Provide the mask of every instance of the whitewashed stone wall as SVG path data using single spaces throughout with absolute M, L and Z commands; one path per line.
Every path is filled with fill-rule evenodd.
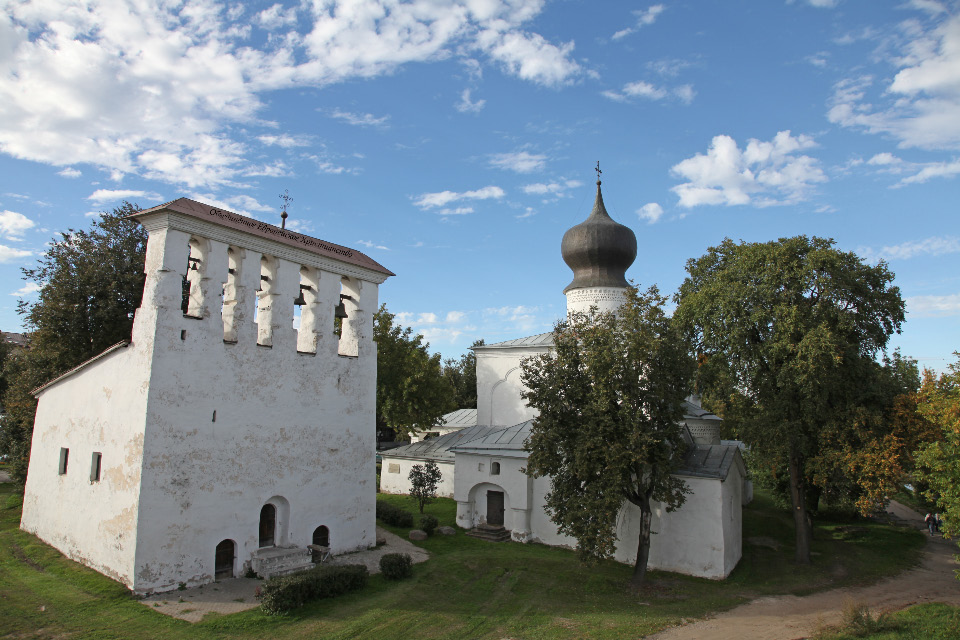
M 522 358 L 548 352 L 549 348 L 535 349 L 516 349 L 494 348 L 484 350 L 482 347 L 476 349 L 477 365 L 478 409 L 477 424 L 493 426 L 512 426 L 536 416 L 536 412 L 525 403 L 520 395 L 525 388 L 520 379 L 521 372 L 520 365 Z
M 387 494 L 409 494 L 411 489 L 411 483 L 408 477 L 413 466 L 426 464 L 425 460 L 395 457 L 391 457 L 381 454 L 382 460 L 380 479 L 380 492 Z M 438 484 L 436 493 L 438 497 L 450 498 L 454 497 L 454 480 L 455 476 L 454 463 L 441 461 L 436 463 L 441 473 L 441 478 Z
M 333 554 L 365 548 L 375 543 L 375 408 L 376 346 L 372 339 L 372 317 L 378 307 L 378 286 L 389 274 L 346 263 L 316 252 L 172 210 L 159 210 L 139 217 L 149 232 L 144 299 L 135 319 L 132 344 L 41 390 L 21 526 L 67 554 L 143 593 L 212 581 L 216 545 L 227 538 L 236 544 L 235 574 L 239 574 L 259 546 L 258 529 L 261 508 L 268 502 L 277 506 L 277 546 L 306 546 L 317 526 L 328 526 Z M 335 336 L 333 312 L 342 292 L 350 296 L 341 338 Z M 88 481 L 91 451 L 103 452 L 102 481 Z M 298 332 L 293 327 L 294 304 L 302 283 L 308 286 Z M 186 272 L 191 283 L 189 318 L 181 310 L 181 281 Z M 67 475 L 57 475 L 59 448 L 71 449 Z M 196 270 L 187 271 L 188 255 L 199 260 Z

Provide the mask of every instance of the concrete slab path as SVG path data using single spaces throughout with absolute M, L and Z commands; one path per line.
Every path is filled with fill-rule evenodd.
M 256 589 L 264 583 L 261 579 L 233 578 L 197 587 L 167 592 L 146 597 L 140 602 L 161 613 L 191 622 L 198 622 L 211 613 L 226 615 L 258 607 L 260 602 L 256 599 Z M 372 574 L 379 573 L 379 560 L 386 553 L 408 553 L 414 563 L 421 563 L 429 559 L 429 553 L 406 540 L 378 527 L 376 536 L 385 538 L 386 543 L 374 549 L 336 556 L 328 562 L 333 565 L 354 564 L 364 564 Z

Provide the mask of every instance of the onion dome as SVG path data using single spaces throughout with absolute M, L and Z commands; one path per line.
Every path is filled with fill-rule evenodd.
M 598 179 L 596 200 L 592 212 L 585 221 L 571 228 L 564 234 L 561 245 L 561 252 L 564 262 L 574 271 L 574 279 L 564 290 L 564 294 L 573 289 L 591 287 L 628 287 L 625 273 L 635 260 L 637 252 L 636 236 L 630 228 L 618 223 L 611 218 L 605 209 L 600 188 L 601 183 Z

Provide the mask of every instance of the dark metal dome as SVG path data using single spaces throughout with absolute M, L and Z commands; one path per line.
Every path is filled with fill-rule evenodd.
M 576 288 L 593 287 L 628 287 L 625 273 L 635 260 L 637 252 L 636 236 L 631 229 L 614 221 L 605 210 L 600 187 L 601 183 L 598 179 L 596 200 L 592 212 L 585 221 L 569 229 L 563 236 L 561 250 L 562 258 L 574 273 L 574 280 L 564 289 L 564 293 Z

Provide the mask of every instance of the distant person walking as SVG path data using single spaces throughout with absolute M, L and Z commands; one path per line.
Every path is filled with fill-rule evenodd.
M 936 532 L 940 533 L 942 528 L 942 519 L 937 512 L 934 516 L 934 523 Z
M 931 536 L 933 536 L 936 528 L 936 521 L 935 517 L 929 513 L 927 513 L 924 519 L 928 529 Z

